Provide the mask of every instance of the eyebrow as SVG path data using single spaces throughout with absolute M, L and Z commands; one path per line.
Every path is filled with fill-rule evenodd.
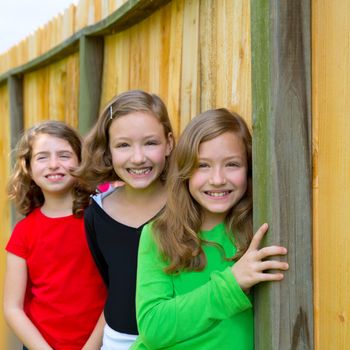
M 33 156 L 42 155 L 47 155 L 51 153 L 48 151 L 40 151 L 36 153 L 33 153 Z M 73 154 L 75 153 L 69 150 L 60 150 L 55 153 L 60 154 L 66 153 Z
M 225 161 L 236 159 L 243 160 L 243 157 L 236 155 L 231 155 L 233 156 L 229 156 L 222 159 Z M 210 160 L 213 158 L 203 157 L 198 156 L 198 160 Z

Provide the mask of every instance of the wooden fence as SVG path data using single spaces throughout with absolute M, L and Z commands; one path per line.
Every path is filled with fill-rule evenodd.
M 139 88 L 159 94 L 167 104 L 177 136 L 193 116 L 206 109 L 223 106 L 237 111 L 252 125 L 254 134 L 254 226 L 266 220 L 271 224 L 267 242 L 282 243 L 288 247 L 290 268 L 284 281 L 278 285 L 267 284 L 256 289 L 256 350 L 298 349 L 345 350 L 350 341 L 349 323 L 350 301 L 347 295 L 350 262 L 347 256 L 350 198 L 349 156 L 350 106 L 346 94 L 349 86 L 350 62 L 349 49 L 350 23 L 348 16 L 350 5 L 346 0 L 284 0 L 81 0 L 77 6 L 72 6 L 45 26 L 0 57 L 0 110 L 3 121 L 0 133 L 0 190 L 1 230 L 0 277 L 4 274 L 4 246 L 11 232 L 11 210 L 5 194 L 6 181 L 10 170 L 10 152 L 22 129 L 44 119 L 64 120 L 85 134 L 94 122 L 101 108 L 115 95 L 128 89 Z M 17 349 L 3 320 L 0 316 L 0 348 Z

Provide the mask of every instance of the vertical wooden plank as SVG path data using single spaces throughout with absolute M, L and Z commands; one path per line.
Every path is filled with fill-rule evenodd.
M 24 128 L 27 128 L 40 121 L 40 120 L 44 120 L 49 119 L 49 100 L 47 95 L 49 90 L 49 70 L 47 66 L 41 69 L 24 75 L 23 81 L 24 87 L 23 91 L 24 101 Z
M 1 117 L 0 140 L 0 212 L 1 221 L 0 242 L 1 249 L 0 252 L 0 275 L 1 285 L 3 285 L 5 270 L 6 253 L 4 248 L 10 236 L 11 228 L 11 211 L 6 189 L 7 187 L 7 183 L 10 172 L 10 156 L 12 132 L 10 125 L 11 120 L 10 105 L 10 94 L 16 93 L 13 100 L 17 100 L 20 105 L 20 84 L 20 80 L 18 80 L 14 77 L 10 77 L 6 83 L 0 85 L 0 113 Z M 7 326 L 3 316 L 3 307 L 0 310 L 0 349 L 20 349 L 20 346 L 17 340 Z M 3 286 L 0 289 L 0 299 L 3 300 Z M 16 115 L 16 111 L 12 109 L 13 115 Z M 20 107 L 17 111 L 20 115 Z
M 202 111 L 216 107 L 225 107 L 233 110 L 241 114 L 251 124 L 251 65 L 250 20 L 250 2 L 244 0 L 226 1 L 222 0 L 218 1 L 204 0 L 200 4 L 200 43 L 199 47 L 200 53 L 200 102 Z
M 150 45 L 150 49 L 149 54 L 150 56 L 148 73 L 150 80 L 149 90 L 156 93 L 160 94 L 163 99 L 167 98 L 168 92 L 168 80 L 163 78 L 169 76 L 169 64 L 170 34 L 171 8 L 169 3 L 157 11 L 145 21 L 148 21 L 150 25 L 149 33 Z
M 200 95 L 199 72 L 199 12 L 200 4 L 199 0 L 186 0 L 184 8 L 183 33 L 182 65 L 181 84 L 180 111 L 180 129 L 183 130 L 188 123 L 200 110 Z
M 55 63 L 48 66 L 48 94 L 41 98 L 47 98 L 49 101 L 48 115 L 45 117 L 56 120 L 64 121 L 65 117 L 63 112 L 65 104 L 68 100 L 66 98 L 65 94 L 67 90 L 67 82 L 66 63 L 64 59 L 60 61 Z
M 14 149 L 16 145 L 21 133 L 23 130 L 23 120 L 24 116 L 23 103 L 23 78 L 16 76 L 10 76 L 8 79 L 9 101 L 10 119 L 10 145 L 11 149 Z
M 312 247 L 311 174 L 311 122 L 310 87 L 310 1 L 300 0 L 251 0 L 252 46 L 253 113 L 254 191 L 254 223 L 256 228 L 264 222 L 269 222 L 270 229 L 264 244 L 280 244 L 288 248 L 288 260 L 290 267 L 282 283 L 266 283 L 256 287 L 255 304 L 255 329 L 257 350 L 313 349 Z
M 218 52 L 217 48 L 218 44 L 216 36 L 217 30 L 217 11 L 216 11 L 218 3 L 210 0 L 203 0 L 200 5 L 200 18 L 199 37 L 200 43 L 199 47 L 200 53 L 200 83 L 201 87 L 200 96 L 200 110 L 203 111 L 216 107 L 216 92 L 218 87 L 216 78 L 218 69 L 217 63 L 217 56 Z
M 100 104 L 103 63 L 104 42 L 103 37 L 89 37 L 83 36 L 80 40 L 80 76 L 79 99 L 79 129 L 82 134 L 87 133 L 98 117 Z
M 129 29 L 116 34 L 105 37 L 104 54 L 103 80 L 101 98 L 100 109 L 102 109 L 113 96 L 129 89 L 130 83 L 130 31 Z
M 130 80 L 130 88 L 134 89 L 138 89 L 149 90 L 150 82 L 150 78 L 148 74 L 147 70 L 150 64 L 150 53 L 149 55 L 150 47 L 150 38 L 148 34 L 150 29 L 150 21 L 145 20 L 140 23 L 130 28 L 130 68 L 129 72 Z
M 180 132 L 180 102 L 181 70 L 182 66 L 181 62 L 182 54 L 183 27 L 184 5 L 184 0 L 173 0 L 170 5 L 171 9 L 170 35 L 169 46 L 169 66 L 168 85 L 167 89 L 168 91 L 167 106 L 169 114 L 173 127 L 174 133 L 178 136 Z
M 10 174 L 10 164 L 14 164 L 14 153 L 10 153 L 9 150 L 14 150 L 23 130 L 24 111 L 23 108 L 23 78 L 18 76 L 9 76 L 8 81 L 9 107 L 9 119 L 5 118 L 3 120 L 1 139 L 1 159 L 5 167 L 1 172 L 3 180 L 1 186 L 2 192 L 6 199 L 2 203 L 1 214 L 4 231 L 6 233 L 3 247 L 10 236 L 11 229 L 20 217 L 15 208 L 7 199 L 7 184 Z M 5 348 L 12 348 L 10 349 L 20 348 L 20 344 L 18 340 L 7 326 L 3 329 L 6 329 L 8 333 L 7 338 L 8 346 Z M 1 263 L 4 267 L 5 257 L 5 251 L 4 253 L 4 257 Z M 3 276 L 4 272 L 0 274 Z
M 349 348 L 350 340 L 350 300 L 349 296 L 350 274 L 350 256 L 348 252 L 350 245 L 349 227 L 350 223 L 350 137 L 350 101 L 349 97 L 350 83 L 350 39 L 350 1 L 312 0 L 312 56 L 313 126 L 313 152 L 314 172 L 313 176 L 314 212 L 314 273 L 315 295 L 315 349 L 320 350 L 336 349 L 344 350 Z
M 9 129 L 10 151 L 14 150 L 19 139 L 23 131 L 24 127 L 23 89 L 23 77 L 17 76 L 10 76 L 8 79 L 9 107 L 9 125 L 7 125 Z M 15 207 L 8 202 L 7 204 L 10 211 L 10 222 L 12 226 L 17 222 L 20 217 L 15 208 Z M 6 159 L 9 157 L 7 156 L 2 157 L 7 160 L 7 164 L 13 164 L 15 160 L 15 153 L 10 154 L 10 159 Z M 8 170 L 7 174 L 6 181 L 8 180 L 9 172 Z M 6 188 L 4 193 L 7 193 Z M 5 146 L 2 147 L 4 150 Z M 8 160 L 12 161 L 9 163 Z M 7 137 L 4 139 L 7 140 Z

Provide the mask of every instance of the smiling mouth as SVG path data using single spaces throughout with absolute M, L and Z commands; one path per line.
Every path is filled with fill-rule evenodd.
M 50 180 L 56 180 L 61 179 L 65 176 L 62 174 L 54 174 L 50 175 L 47 175 L 46 178 Z
M 152 167 L 148 167 L 146 168 L 142 168 L 138 169 L 134 168 L 127 168 L 127 170 L 130 174 L 135 175 L 145 175 L 151 172 L 152 171 Z
M 204 191 L 204 192 L 207 196 L 215 198 L 219 198 L 224 197 L 228 195 L 232 192 L 231 190 L 228 190 L 224 191 Z

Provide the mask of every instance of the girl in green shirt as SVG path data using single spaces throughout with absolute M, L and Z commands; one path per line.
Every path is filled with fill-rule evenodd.
M 136 302 L 139 336 L 132 349 L 221 350 L 253 350 L 253 313 L 249 291 L 252 286 L 263 281 L 280 281 L 284 277 L 281 272 L 269 273 L 265 270 L 288 270 L 287 262 L 265 259 L 273 256 L 286 254 L 286 249 L 277 245 L 259 249 L 260 242 L 267 230 L 267 224 L 262 225 L 256 234 L 252 236 L 252 192 L 251 137 L 248 127 L 241 117 L 224 109 L 215 109 L 201 114 L 192 120 L 181 135 L 169 173 L 167 205 L 161 216 L 143 229 L 139 248 Z

